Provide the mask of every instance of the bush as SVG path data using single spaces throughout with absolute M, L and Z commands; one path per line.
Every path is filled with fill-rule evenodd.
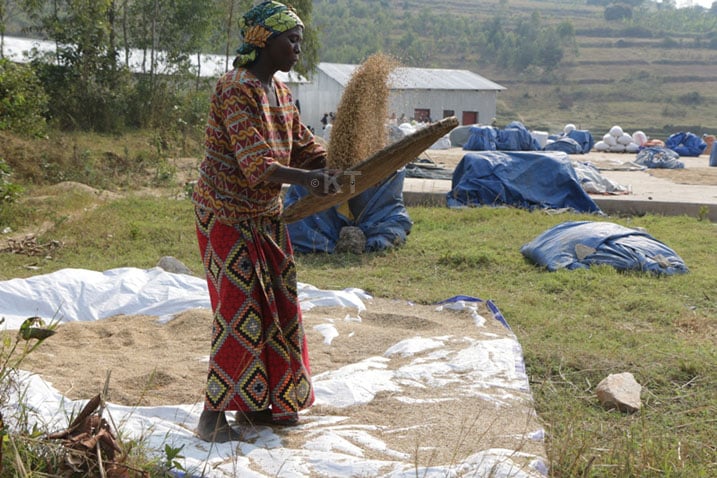
M 69 131 L 75 130 L 105 132 L 118 132 L 124 130 L 127 105 L 127 98 L 131 89 L 132 75 L 125 69 L 114 69 L 109 68 L 86 75 L 81 74 L 77 67 L 65 65 L 58 65 L 48 62 L 42 57 L 33 58 L 33 66 L 39 79 L 45 86 L 48 96 L 48 113 L 53 126 Z
M 0 158 L 0 206 L 5 203 L 9 203 L 13 202 L 21 195 L 23 188 L 16 184 L 11 183 L 9 179 L 11 172 L 10 166 L 5 162 L 3 158 Z
M 0 131 L 10 131 L 18 134 L 40 136 L 46 131 L 46 125 L 45 114 L 48 108 L 48 98 L 46 93 L 32 69 L 20 64 L 16 64 L 6 59 L 0 59 Z
M 633 14 L 632 10 L 629 6 L 616 4 L 607 7 L 604 12 L 604 16 L 605 20 L 610 21 L 618 21 L 622 20 L 631 19 Z

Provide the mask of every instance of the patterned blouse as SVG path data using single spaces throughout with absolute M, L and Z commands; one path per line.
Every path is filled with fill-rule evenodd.
M 205 157 L 199 169 L 200 177 L 194 189 L 192 200 L 196 206 L 208 209 L 214 213 L 220 221 L 231 224 L 250 218 L 279 215 L 282 209 L 281 184 L 263 181 L 278 164 L 287 166 L 298 167 L 325 154 L 324 148 L 314 140 L 314 136 L 301 121 L 288 87 L 277 79 L 273 80 L 279 106 L 271 106 L 260 81 L 245 68 L 236 68 L 222 76 L 217 83 L 211 100 L 209 117 L 206 130 Z

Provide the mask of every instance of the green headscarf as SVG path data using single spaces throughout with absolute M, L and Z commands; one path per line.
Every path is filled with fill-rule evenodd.
M 237 50 L 237 57 L 234 62 L 234 66 L 244 66 L 256 60 L 259 48 L 265 47 L 268 40 L 297 26 L 303 26 L 301 19 L 291 7 L 276 1 L 265 1 L 249 10 L 240 21 L 240 31 L 244 42 Z

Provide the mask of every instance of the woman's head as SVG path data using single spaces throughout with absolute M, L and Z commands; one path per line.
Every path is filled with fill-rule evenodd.
M 237 51 L 237 57 L 234 63 L 235 66 L 243 66 L 251 63 L 258 58 L 259 50 L 265 48 L 269 41 L 287 32 L 302 34 L 303 24 L 300 18 L 291 7 L 276 1 L 264 1 L 251 9 L 243 16 L 240 22 L 240 26 L 243 42 Z M 303 37 L 297 39 L 299 43 Z

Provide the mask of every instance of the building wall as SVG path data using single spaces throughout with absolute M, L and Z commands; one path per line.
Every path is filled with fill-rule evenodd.
M 344 89 L 340 84 L 319 70 L 308 83 L 304 83 L 291 86 L 295 99 L 299 99 L 301 108 L 301 117 L 303 122 L 314 129 L 317 135 L 322 136 L 322 125 L 320 121 L 324 113 L 336 112 L 342 94 Z
M 478 113 L 478 122 L 489 125 L 496 114 L 497 91 L 439 90 L 393 90 L 389 99 L 389 115 L 394 112 L 398 119 L 404 113 L 408 120 L 415 119 L 420 122 L 420 118 L 413 118 L 415 109 L 425 109 L 430 110 L 430 116 L 432 121 L 442 120 L 444 111 L 453 110 L 460 123 L 464 111 L 474 111 Z
M 409 121 L 413 118 L 414 109 L 430 109 L 432 121 L 443 119 L 444 110 L 453 110 L 460 123 L 464 111 L 476 111 L 478 115 L 478 122 L 489 125 L 496 114 L 497 91 L 447 90 L 392 90 L 389 97 L 389 115 L 395 112 L 397 119 L 404 113 Z M 344 90 L 343 86 L 320 70 L 319 69 L 309 82 L 290 85 L 295 98 L 300 100 L 302 121 L 307 125 L 313 127 L 316 133 L 322 137 L 322 125 L 320 121 L 324 113 L 336 112 L 339 103 Z

